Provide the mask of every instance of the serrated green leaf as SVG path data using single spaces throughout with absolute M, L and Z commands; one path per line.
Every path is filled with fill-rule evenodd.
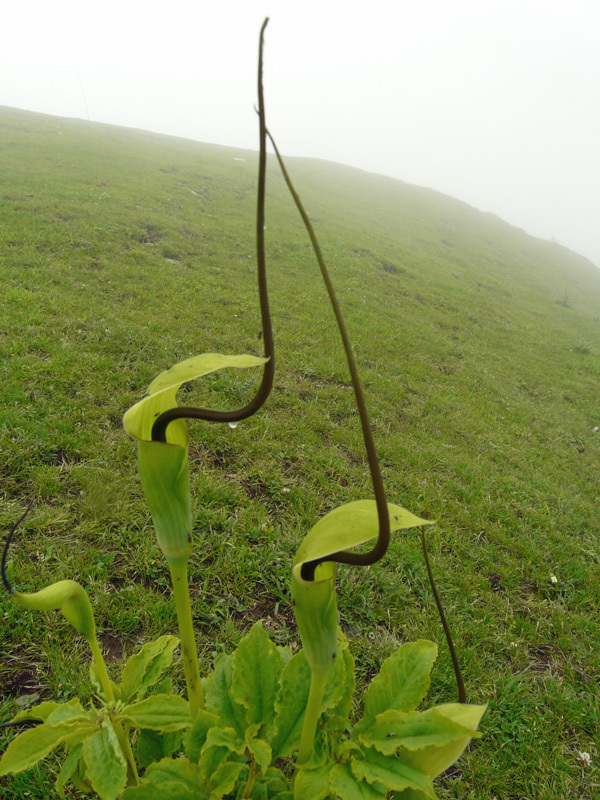
M 96 694 L 106 702 L 106 699 L 102 683 L 98 674 L 96 663 L 92 660 L 89 666 L 89 675 L 92 686 Z M 113 681 L 109 679 L 109 683 L 113 692 L 113 700 L 117 700 L 121 699 L 120 689 Z
M 311 672 L 303 651 L 293 655 L 291 660 L 285 665 L 280 678 L 280 686 L 275 704 L 276 715 L 274 724 L 275 732 L 271 740 L 271 745 L 274 758 L 290 756 L 299 745 L 304 715 L 310 688 Z
M 208 782 L 210 777 L 220 766 L 224 762 L 231 756 L 231 750 L 226 747 L 205 745 L 201 754 L 198 765 L 202 774 Z
M 137 761 L 140 767 L 145 769 L 152 763 L 157 762 L 166 757 L 170 757 L 181 748 L 182 742 L 182 735 L 181 731 L 177 731 L 166 733 L 162 733 L 148 729 L 142 729 L 139 733 L 136 749 Z
M 124 790 L 127 777 L 127 767 L 125 758 L 121 750 L 115 731 L 108 722 L 103 722 L 101 730 L 87 738 L 83 744 L 83 757 L 86 767 L 86 774 L 94 790 L 102 800 L 115 800 Z
M 348 649 L 348 642 L 342 631 L 338 628 L 338 638 L 337 655 L 333 666 L 328 676 L 322 703 L 322 709 L 341 716 L 348 716 L 352 707 L 352 694 L 355 686 L 354 665 L 354 660 Z
M 48 714 L 46 721 L 52 725 L 56 725 L 60 723 L 67 722 L 83 717 L 87 720 L 90 716 L 90 712 L 86 712 L 77 697 L 65 703 L 59 704 Z
M 231 656 L 223 654 L 216 659 L 213 672 L 204 684 L 205 694 L 205 704 L 206 710 L 217 715 L 220 719 L 223 726 L 234 728 L 242 739 L 244 737 L 246 726 L 246 713 L 245 708 L 234 701 L 231 692 L 233 670 Z
M 177 759 L 163 759 L 159 762 L 151 765 L 147 769 L 144 782 L 150 782 L 157 786 L 166 781 L 175 781 L 185 786 L 191 790 L 195 790 L 203 784 L 202 777 L 197 765 L 191 764 L 187 758 L 182 757 Z
M 134 788 L 128 788 L 123 795 L 123 800 L 208 800 L 209 791 L 197 765 L 192 764 L 184 757 L 176 759 L 164 759 L 157 763 L 150 765 L 146 771 L 142 784 Z
M 391 709 L 406 712 L 414 710 L 423 699 L 429 687 L 431 668 L 437 655 L 437 647 L 434 643 L 424 640 L 419 640 L 401 646 L 394 654 L 385 660 L 378 675 L 373 679 L 364 696 L 364 718 L 355 730 L 361 732 L 372 723 L 377 715 Z
M 210 779 L 209 785 L 210 791 L 210 800 L 219 800 L 226 794 L 232 791 L 237 781 L 241 771 L 246 768 L 246 764 L 239 762 L 228 762 L 222 764 L 215 770 Z
M 270 746 L 263 739 L 253 739 L 247 743 L 247 749 L 252 755 L 256 763 L 259 767 L 262 773 L 264 774 L 271 763 L 272 757 L 272 751 Z
M 332 769 L 330 777 L 330 785 L 332 790 L 343 800 L 385 800 L 387 793 L 385 789 L 376 785 L 372 785 L 365 781 L 357 779 L 353 773 L 349 764 L 342 765 L 338 764 Z
M 46 701 L 19 712 L 12 718 L 11 722 L 33 719 L 34 720 L 39 720 L 46 721 L 47 717 L 61 704 L 51 701 Z
M 246 742 L 242 740 L 233 728 L 216 727 L 210 729 L 207 734 L 204 750 L 213 747 L 225 748 L 230 751 L 239 755 L 243 755 L 246 749 Z
M 206 741 L 208 733 L 211 728 L 220 726 L 220 719 L 215 715 L 201 709 L 197 713 L 193 723 L 186 735 L 185 751 L 187 756 L 192 763 L 198 763 L 201 751 Z
M 293 656 L 293 654 L 290 648 L 278 645 L 277 650 L 282 660 L 284 665 L 290 661 Z
M 166 677 L 150 689 L 150 694 L 165 694 L 169 695 L 173 693 L 172 679 L 170 677 Z
M 487 707 L 487 705 L 447 704 L 434 707 L 436 712 L 467 731 L 464 735 L 457 737 L 445 745 L 436 747 L 432 745 L 416 751 L 402 751 L 402 758 L 406 763 L 425 771 L 433 778 L 440 774 L 458 759 L 471 739 L 476 733 L 476 729 Z
M 418 789 L 430 798 L 435 798 L 432 781 L 427 773 L 394 756 L 385 756 L 373 749 L 369 749 L 365 753 L 363 758 L 356 758 L 352 760 L 351 767 L 353 774 L 360 780 L 365 780 L 376 787 L 381 784 L 389 790 L 401 791 L 410 788 Z
M 349 726 L 349 717 L 352 711 L 353 706 L 352 699 L 355 687 L 355 662 L 346 642 L 338 646 L 338 661 L 343 662 L 344 667 L 343 688 L 339 702 L 328 711 L 326 725 L 328 729 L 341 731 L 346 730 Z
M 330 781 L 331 773 L 335 766 L 335 762 L 330 761 L 324 765 L 313 769 L 300 768 L 297 773 L 294 784 L 294 800 L 322 800 L 328 796 L 330 792 Z
M 232 663 L 233 668 L 231 692 L 233 700 L 246 709 L 246 721 L 248 725 L 259 725 L 260 738 L 269 739 L 272 733 L 275 710 L 275 702 L 279 686 L 279 680 L 284 664 L 275 646 L 259 621 L 253 625 L 250 631 L 240 642 L 233 656 Z
M 118 719 L 134 727 L 169 732 L 180 730 L 191 725 L 191 718 L 189 704 L 185 699 L 177 695 L 153 695 L 143 700 L 126 706 L 118 715 Z
M 163 781 L 160 785 L 159 795 L 155 786 L 156 785 L 143 783 L 136 787 L 131 787 L 127 788 L 122 796 L 122 800 L 159 800 L 197 800 L 208 800 L 208 790 L 198 790 L 194 792 L 185 786 L 174 781 Z
M 279 768 L 269 767 L 264 776 L 260 775 L 258 776 L 250 797 L 254 800 L 286 800 L 293 800 L 293 793 L 289 787 L 289 781 Z
M 123 702 L 131 702 L 135 700 L 141 700 L 147 693 L 150 688 L 157 684 L 165 670 L 169 668 L 172 662 L 174 651 L 180 641 L 174 636 L 166 635 L 160 637 L 153 642 L 147 643 L 136 653 L 129 658 L 121 674 L 121 682 L 119 686 L 120 695 Z
M 77 769 L 79 761 L 82 757 L 83 748 L 83 744 L 78 744 L 70 750 L 63 762 L 58 776 L 55 782 L 55 788 L 59 797 L 65 799 L 64 787 L 69 781 Z
M 401 747 L 410 750 L 419 750 L 430 745 L 441 748 L 457 738 L 479 736 L 476 732 L 472 732 L 432 708 L 424 712 L 402 712 L 391 710 L 378 714 L 375 720 L 364 733 L 359 733 L 358 738 L 363 746 L 374 747 L 384 755 L 391 755 Z
M 71 781 L 76 789 L 80 792 L 85 795 L 93 794 L 93 788 L 87 779 L 85 762 L 84 762 L 83 757 L 78 760 L 77 768 L 71 777 Z
M 96 730 L 88 725 L 82 726 L 73 725 L 68 722 L 56 725 L 51 725 L 46 722 L 34 728 L 23 731 L 11 742 L 0 760 L 0 776 L 12 773 L 18 773 L 32 766 L 45 757 L 68 737 L 78 730 Z

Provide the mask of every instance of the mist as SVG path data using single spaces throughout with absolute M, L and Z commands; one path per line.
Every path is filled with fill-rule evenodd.
M 269 125 L 283 154 L 331 160 L 438 190 L 492 213 L 538 237 L 557 241 L 600 265 L 600 6 L 591 0 L 498 2 L 425 0 L 419 4 L 369 3 L 367 15 L 342 2 L 291 4 L 251 0 L 220 3 L 174 3 L 152 7 L 142 2 L 89 4 L 60 0 L 51 5 L 26 2 L 4 9 L 5 40 L 0 58 L 0 105 L 132 127 L 241 148 L 257 149 L 256 66 L 259 27 L 268 15 L 264 80 Z

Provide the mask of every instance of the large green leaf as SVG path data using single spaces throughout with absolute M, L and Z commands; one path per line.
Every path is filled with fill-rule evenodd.
M 48 716 L 59 706 L 59 703 L 52 701 L 45 701 L 37 705 L 21 711 L 14 716 L 10 722 L 13 722 L 32 719 L 46 721 Z
M 165 733 L 148 729 L 141 729 L 138 736 L 136 748 L 136 756 L 138 765 L 143 768 L 147 768 L 150 764 L 171 756 L 182 748 L 182 735 L 181 731 L 176 731 Z
M 387 792 L 384 788 L 377 785 L 372 785 L 365 781 L 357 779 L 353 773 L 349 764 L 338 764 L 332 771 L 330 777 L 330 785 L 332 790 L 343 800 L 385 800 Z
M 337 637 L 337 655 L 327 680 L 321 705 L 323 710 L 330 711 L 337 715 L 348 716 L 352 706 L 352 695 L 355 683 L 354 672 L 354 661 L 348 649 L 348 641 L 338 626 Z
M 49 724 L 53 725 L 78 719 L 83 722 L 87 720 L 81 718 L 89 717 L 89 712 L 86 712 L 77 698 L 73 699 L 65 703 L 57 705 L 48 716 L 46 720 Z
M 294 783 L 294 800 L 322 800 L 330 795 L 330 782 L 331 772 L 335 765 L 335 761 L 329 761 L 322 766 L 312 769 L 299 769 L 296 775 Z
M 374 747 L 384 755 L 392 755 L 401 747 L 411 751 L 420 750 L 429 746 L 442 747 L 459 738 L 477 736 L 481 735 L 464 727 L 433 708 L 423 712 L 405 712 L 390 710 L 378 714 L 373 723 L 363 733 L 359 733 L 358 739 L 363 746 Z
M 233 671 L 232 664 L 232 656 L 223 654 L 216 659 L 213 672 L 205 683 L 204 689 L 205 693 L 205 709 L 219 717 L 223 726 L 233 727 L 243 740 L 246 728 L 246 710 L 232 698 L 231 692 Z
M 247 749 L 254 759 L 256 763 L 264 774 L 271 763 L 272 757 L 272 751 L 268 743 L 261 739 L 255 738 L 247 742 Z
M 63 762 L 58 776 L 55 782 L 55 788 L 59 796 L 64 800 L 66 796 L 64 792 L 64 788 L 77 769 L 80 758 L 82 758 L 83 744 L 79 744 L 70 750 Z
M 173 653 L 179 642 L 177 638 L 173 636 L 165 635 L 152 642 L 147 643 L 136 653 L 129 658 L 121 674 L 121 682 L 119 686 L 120 697 L 123 702 L 129 702 L 142 699 L 149 689 L 155 685 L 161 678 L 163 673 L 171 665 Z
M 225 748 L 229 751 L 238 755 L 244 755 L 246 748 L 246 741 L 240 737 L 234 729 L 229 727 L 214 727 L 208 731 L 203 751 L 207 751 L 211 747 L 221 748 Z
M 209 794 L 207 788 L 193 790 L 183 784 L 173 781 L 165 780 L 160 783 L 159 791 L 153 783 L 143 783 L 138 786 L 127 788 L 122 796 L 122 800 L 161 800 L 208 800 Z
M 129 788 L 123 793 L 123 800 L 208 800 L 209 790 L 198 766 L 191 763 L 184 757 L 176 759 L 167 758 L 149 766 L 139 787 Z
M 294 575 L 301 581 L 301 568 L 304 563 L 324 558 L 336 552 L 356 547 L 378 537 L 379 527 L 376 501 L 371 500 L 359 500 L 344 505 L 335 509 L 320 519 L 302 541 L 294 560 Z M 398 505 L 388 504 L 391 532 L 435 523 L 417 517 Z
M 487 707 L 486 705 L 450 704 L 435 706 L 435 711 L 468 732 L 441 746 L 431 745 L 415 751 L 402 751 L 402 760 L 406 763 L 425 771 L 433 778 L 441 773 L 459 758 L 472 737 L 476 735 L 476 729 Z
M 118 719 L 133 727 L 169 732 L 180 730 L 187 727 L 192 723 L 189 704 L 185 699 L 177 695 L 159 695 L 149 696 L 143 700 L 125 707 L 118 715 Z
M 192 726 L 188 731 L 185 738 L 185 751 L 187 756 L 192 763 L 198 763 L 202 749 L 206 741 L 208 733 L 212 727 L 220 727 L 220 721 L 217 716 L 201 708 L 197 713 L 194 719 Z
M 233 790 L 242 769 L 245 769 L 245 764 L 238 762 L 227 762 L 220 765 L 211 776 L 209 781 L 210 795 L 210 800 L 218 800 Z
M 76 723 L 64 722 L 56 725 L 52 725 L 46 722 L 34 728 L 23 731 L 11 742 L 0 760 L 0 776 L 12 773 L 18 773 L 32 766 L 45 757 L 60 744 L 75 732 L 82 731 L 94 732 L 95 728 L 87 723 L 83 725 Z
M 298 746 L 310 687 L 311 671 L 303 651 L 293 656 L 284 667 L 280 680 L 280 686 L 275 704 L 276 715 L 275 722 L 275 732 L 270 744 L 272 748 L 274 758 L 290 756 Z
M 269 739 L 272 731 L 275 714 L 275 702 L 279 688 L 279 681 L 284 664 L 278 651 L 259 621 L 255 623 L 248 634 L 242 639 L 233 655 L 232 663 L 233 669 L 231 692 L 234 700 L 246 709 L 247 725 L 259 725 L 258 734 L 261 739 Z
M 351 763 L 352 772 L 360 780 L 366 780 L 377 788 L 382 785 L 391 790 L 401 791 L 408 788 L 418 789 L 428 797 L 435 798 L 435 794 L 430 776 L 424 771 L 408 764 L 394 756 L 385 756 L 373 749 L 368 749 L 363 758 L 353 759 Z
M 86 775 L 95 791 L 102 800 L 115 800 L 124 790 L 127 777 L 127 765 L 119 744 L 115 731 L 110 723 L 103 721 L 101 730 L 86 739 L 83 745 L 83 756 L 86 767 Z
M 378 675 L 373 679 L 364 696 L 364 718 L 355 730 L 361 732 L 372 723 L 377 715 L 391 709 L 407 712 L 415 709 L 424 697 L 429 687 L 431 668 L 437 656 L 437 646 L 431 641 L 419 640 L 401 646 L 395 653 L 384 661 Z

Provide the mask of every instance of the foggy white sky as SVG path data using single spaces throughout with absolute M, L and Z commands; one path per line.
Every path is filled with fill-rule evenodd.
M 534 235 L 557 241 L 600 263 L 600 0 L 371 0 L 367 3 L 333 0 L 207 0 L 161 2 L 117 0 L 22 0 L 3 6 L 0 57 L 0 104 L 64 116 L 87 117 L 82 88 L 91 120 L 146 129 L 220 144 L 256 149 L 255 79 L 258 32 L 264 16 L 271 16 L 266 38 L 265 83 L 268 123 L 283 154 L 325 158 L 439 190 L 499 216 Z

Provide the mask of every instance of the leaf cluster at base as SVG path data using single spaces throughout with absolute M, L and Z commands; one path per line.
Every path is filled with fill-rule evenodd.
M 174 759 L 168 756 L 148 766 L 140 786 L 126 789 L 122 800 L 140 800 L 159 796 L 168 800 L 238 800 L 245 797 L 255 800 L 317 800 L 340 797 L 344 800 L 381 800 L 389 795 L 406 800 L 434 799 L 433 779 L 458 758 L 472 737 L 480 735 L 475 731 L 486 707 L 449 704 L 421 712 L 415 711 L 428 690 L 430 673 L 438 648 L 428 640 L 405 644 L 386 661 L 364 695 L 362 719 L 351 724 L 352 696 L 355 687 L 354 660 L 340 631 L 339 655 L 326 683 L 313 755 L 309 762 L 294 771 L 293 758 L 299 744 L 310 685 L 310 669 L 302 650 L 294 655 L 287 649 L 275 647 L 260 623 L 256 623 L 232 655 L 222 655 L 216 660 L 212 674 L 204 681 L 205 708 L 200 711 L 184 737 L 184 754 Z

